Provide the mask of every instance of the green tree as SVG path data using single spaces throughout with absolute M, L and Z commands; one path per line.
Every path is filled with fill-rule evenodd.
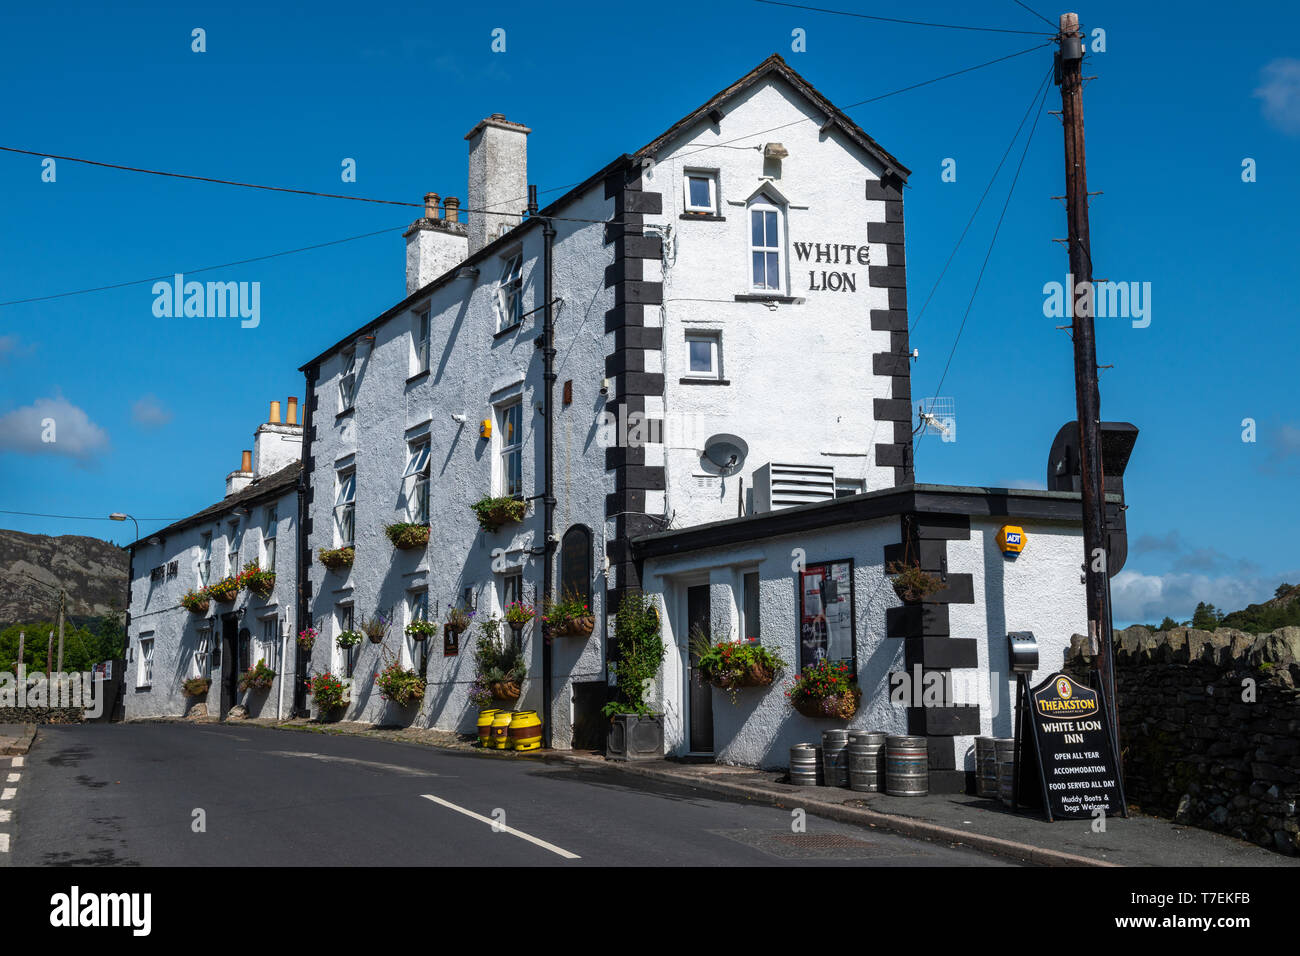
M 1221 625 L 1224 617 L 1224 613 L 1220 611 L 1211 603 L 1199 602 L 1193 615 L 1191 624 L 1193 628 L 1212 631 Z
M 1165 616 L 1161 623 L 1157 629 L 1159 631 L 1167 631 L 1181 626 L 1169 616 Z

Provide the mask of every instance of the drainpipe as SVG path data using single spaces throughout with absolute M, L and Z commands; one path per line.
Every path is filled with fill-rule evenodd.
M 301 420 L 303 429 L 302 464 L 297 485 L 297 498 L 296 557 L 298 568 L 296 587 L 297 621 L 310 623 L 309 570 L 311 556 L 306 529 L 309 516 L 310 477 L 308 465 L 311 459 L 311 443 L 313 430 L 312 411 L 317 369 L 312 367 L 305 371 L 306 389 L 302 406 Z M 291 702 L 291 716 L 306 716 L 297 710 L 298 688 L 306 675 L 299 672 L 298 664 L 307 658 L 295 640 L 291 645 L 295 653 L 293 695 Z
M 556 375 L 553 362 L 557 353 L 554 344 L 553 274 L 553 245 L 556 232 L 550 218 L 543 221 L 544 256 L 543 269 L 544 327 L 543 337 L 544 381 L 544 568 L 543 592 L 544 607 L 549 606 L 553 595 L 554 546 L 554 509 L 556 501 L 554 486 L 554 417 L 553 392 Z M 552 744 L 552 692 L 553 670 L 552 649 L 547 628 L 544 624 L 542 654 L 543 682 L 543 746 L 549 749 Z M 529 185 L 529 216 L 537 213 L 536 186 Z

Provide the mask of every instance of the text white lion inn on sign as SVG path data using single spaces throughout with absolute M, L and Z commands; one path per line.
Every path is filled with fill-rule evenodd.
M 206 283 L 184 280 L 183 274 L 175 274 L 171 283 L 161 280 L 154 283 L 151 291 L 154 296 L 153 315 L 158 318 L 171 317 L 218 318 L 239 317 L 243 328 L 256 328 L 260 322 L 260 281 L 224 282 L 210 281 Z

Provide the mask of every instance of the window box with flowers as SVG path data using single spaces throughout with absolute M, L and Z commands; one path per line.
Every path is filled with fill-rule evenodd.
M 787 698 L 796 711 L 806 717 L 827 719 L 850 720 L 856 713 L 861 697 L 861 693 L 849 663 L 842 661 L 831 661 L 823 659 L 806 667 L 794 680 L 786 693 Z
M 240 574 L 228 576 L 208 586 L 206 592 L 219 603 L 228 603 L 234 601 L 244 586 L 244 576 Z
M 394 547 L 400 550 L 418 550 L 427 547 L 430 535 L 430 527 L 426 524 L 406 522 L 398 522 L 384 526 L 385 533 Z
M 207 614 L 210 606 L 210 598 L 206 588 L 195 591 L 191 590 L 181 597 L 179 604 L 191 613 L 202 616 Z
M 592 634 L 595 624 L 595 618 L 586 602 L 576 592 L 570 591 L 551 603 L 543 619 L 550 629 L 550 633 L 556 636 L 586 637 Z
M 526 502 L 510 496 L 501 497 L 485 497 L 470 506 L 475 513 L 481 528 L 488 532 L 494 532 L 507 523 L 522 521 L 526 511 Z
M 736 702 L 736 692 L 739 688 L 770 686 L 786 663 L 779 655 L 764 647 L 755 640 L 711 642 L 697 624 L 690 633 L 691 650 L 697 655 L 697 668 L 705 681 L 731 694 L 732 702 Z
M 322 548 L 318 550 L 318 558 L 321 564 L 331 571 L 338 571 L 352 565 L 355 557 L 354 547 L 348 546 L 335 549 L 328 549 Z
M 263 692 L 270 689 L 277 675 L 275 671 L 267 667 L 264 660 L 259 660 L 257 664 L 241 675 L 238 684 L 239 691 L 254 691 Z
M 274 589 L 276 575 L 274 571 L 263 571 L 256 561 L 245 566 L 244 570 L 241 576 L 244 582 L 244 586 L 261 600 L 265 600 L 270 597 Z

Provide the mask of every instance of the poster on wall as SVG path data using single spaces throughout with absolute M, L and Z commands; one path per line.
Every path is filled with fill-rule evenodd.
M 821 660 L 848 661 L 856 674 L 852 577 L 852 560 L 842 560 L 810 565 L 800 573 L 800 670 Z

